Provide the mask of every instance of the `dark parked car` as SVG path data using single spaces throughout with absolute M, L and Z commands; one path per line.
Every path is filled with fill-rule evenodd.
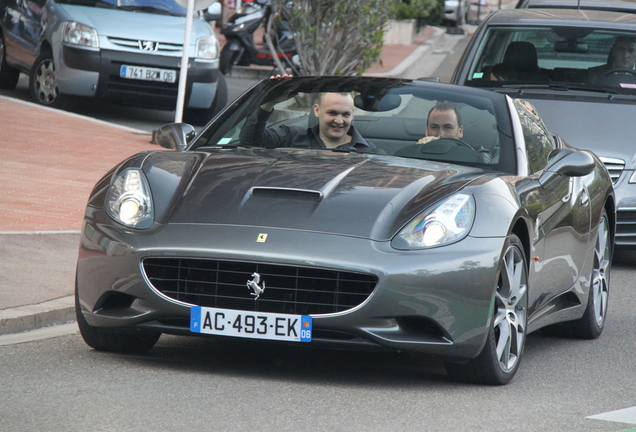
M 631 62 L 636 58 L 636 14 L 589 10 L 561 9 L 516 9 L 495 12 L 479 26 L 461 58 L 451 80 L 454 84 L 490 89 L 513 97 L 522 97 L 534 105 L 542 115 L 549 129 L 580 148 L 592 150 L 605 164 L 613 179 L 617 200 L 617 220 L 616 247 L 634 249 L 636 245 L 636 149 L 634 142 L 636 126 L 630 119 L 636 118 L 636 73 Z M 614 48 L 621 49 L 627 62 L 622 65 L 615 61 L 612 54 Z
M 157 130 L 157 143 L 174 151 L 150 151 L 128 158 L 105 175 L 91 192 L 85 214 L 76 277 L 76 312 L 81 334 L 88 345 L 100 350 L 135 352 L 151 349 L 162 333 L 259 339 L 337 348 L 394 350 L 436 355 L 444 360 L 449 374 L 456 379 L 492 384 L 507 384 L 517 372 L 528 333 L 546 327 L 550 332 L 582 338 L 598 338 L 606 322 L 615 217 L 612 183 L 605 168 L 592 152 L 576 150 L 548 131 L 534 108 L 527 102 L 486 90 L 422 81 L 357 77 L 301 77 L 260 81 L 197 135 L 189 124 L 169 124 Z M 425 144 L 414 144 L 425 135 L 427 114 L 441 100 L 459 111 L 465 128 L 462 139 L 428 137 Z M 271 140 L 294 137 L 300 146 L 304 136 L 318 137 L 325 130 L 336 135 L 352 117 L 356 132 L 368 140 L 365 145 L 282 147 Z M 334 95 L 345 103 L 322 106 L 313 102 Z M 255 134 L 254 119 L 268 129 Z

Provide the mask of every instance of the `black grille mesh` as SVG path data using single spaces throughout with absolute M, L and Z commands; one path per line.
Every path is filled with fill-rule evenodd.
M 352 308 L 360 304 L 371 294 L 377 283 L 377 277 L 373 275 L 322 269 L 265 264 L 185 258 L 146 258 L 143 262 L 143 267 L 147 277 L 154 288 L 163 294 L 176 300 L 200 306 L 252 311 L 298 314 L 323 314 L 339 312 Z M 247 287 L 247 282 L 252 279 L 252 273 L 258 273 L 265 284 L 265 292 L 256 301 L 252 290 Z

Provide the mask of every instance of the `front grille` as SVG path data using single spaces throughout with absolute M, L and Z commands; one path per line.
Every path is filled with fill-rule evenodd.
M 239 310 L 296 314 L 325 314 L 345 311 L 359 305 L 367 299 L 377 284 L 377 277 L 373 275 L 324 269 L 253 263 L 184 258 L 146 258 L 143 262 L 143 269 L 152 286 L 163 295 L 179 301 L 205 307 L 214 307 Z M 247 282 L 252 280 L 254 272 L 260 275 L 260 286 L 265 286 L 265 290 L 256 301 L 252 290 L 247 287 Z
M 140 43 L 144 42 L 136 39 L 128 39 L 109 37 L 108 39 L 112 44 L 130 51 L 134 51 L 146 53 L 153 53 L 171 56 L 182 56 L 182 44 L 176 44 L 160 42 L 156 42 L 156 50 L 150 51 L 145 51 L 140 48 Z
M 617 182 L 624 169 L 625 165 L 625 161 L 617 158 L 600 157 L 600 159 L 603 163 L 607 169 L 610 175 L 612 182 L 615 183 Z
M 636 209 L 630 209 L 626 210 L 620 209 L 617 212 L 615 243 L 618 246 L 636 246 Z

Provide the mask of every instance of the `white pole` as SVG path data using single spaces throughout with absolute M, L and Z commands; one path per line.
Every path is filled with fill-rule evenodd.
M 176 110 L 175 123 L 179 123 L 182 122 L 187 76 L 189 61 L 189 55 L 190 39 L 192 28 L 192 24 L 194 9 L 194 4 L 195 0 L 188 0 L 187 7 L 185 30 L 184 37 L 182 57 L 181 61 L 179 83 Z

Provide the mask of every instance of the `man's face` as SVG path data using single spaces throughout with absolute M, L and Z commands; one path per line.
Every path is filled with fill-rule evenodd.
M 433 136 L 445 138 L 461 139 L 463 136 L 463 127 L 459 126 L 456 114 L 455 114 L 454 110 L 446 110 L 442 111 L 435 109 L 429 115 L 426 131 L 426 136 Z
M 624 40 L 622 41 L 617 41 L 614 45 L 612 49 L 613 65 L 614 68 L 624 68 L 633 69 L 636 61 L 636 42 L 632 42 Z
M 354 105 L 352 95 L 344 95 L 337 93 L 328 93 L 323 95 L 321 103 L 314 105 L 314 112 L 319 121 L 320 133 L 321 137 L 326 144 L 342 144 L 350 140 L 347 134 L 353 120 L 354 113 Z

